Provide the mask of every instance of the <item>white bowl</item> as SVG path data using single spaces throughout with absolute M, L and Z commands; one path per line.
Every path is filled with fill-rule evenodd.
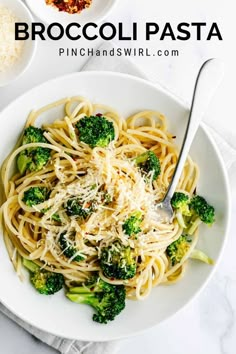
M 26 0 L 26 2 L 29 7 L 34 13 L 35 15 L 43 21 L 48 24 L 54 22 L 58 22 L 64 25 L 66 25 L 72 22 L 77 22 L 81 24 L 81 25 L 90 22 L 101 22 L 106 17 L 107 17 L 114 7 L 118 0 L 93 0 L 91 6 L 87 9 L 83 10 L 80 14 L 69 14 L 64 12 L 60 12 L 55 8 L 46 4 L 45 0 Z
M 19 77 L 27 70 L 31 63 L 33 59 L 36 49 L 36 41 L 32 41 L 28 40 L 29 41 L 24 41 L 22 53 L 18 60 L 8 69 L 4 72 L 0 72 L 0 87 L 6 86 Z M 16 16 L 19 22 L 25 22 L 29 24 L 33 21 L 33 17 L 27 7 L 19 0 L 0 0 L 0 4 L 10 9 Z
M 112 322 L 106 325 L 102 325 L 92 321 L 92 310 L 87 306 L 74 304 L 65 298 L 63 291 L 53 296 L 42 296 L 34 290 L 28 280 L 21 282 L 15 273 L 9 260 L 2 238 L 0 238 L 0 258 L 1 262 L 0 273 L 0 301 L 17 315 L 34 326 L 62 337 L 93 341 L 105 341 L 134 335 L 155 325 L 169 318 L 181 309 L 195 297 L 206 284 L 217 267 L 190 260 L 184 279 L 174 285 L 168 286 L 160 286 L 153 289 L 149 298 L 144 301 L 127 301 L 126 309 Z M 148 109 L 160 111 L 168 117 L 169 129 L 177 138 L 178 144 L 183 136 L 189 111 L 182 103 L 161 88 L 143 80 L 126 75 L 104 72 L 82 72 L 59 78 L 45 83 L 33 89 L 19 98 L 8 106 L 0 115 L 1 128 L 0 133 L 0 163 L 13 148 L 28 115 L 31 110 L 67 96 L 80 95 L 87 97 L 93 102 L 102 103 L 112 106 L 125 117 L 138 111 Z M 201 176 L 197 191 L 204 196 L 215 206 L 217 222 L 212 228 L 204 227 L 200 230 L 200 238 L 199 247 L 209 254 L 218 263 L 225 241 L 229 223 L 230 214 L 228 181 L 222 161 L 215 145 L 204 129 L 200 126 L 191 150 L 191 156 L 199 164 Z M 60 116 L 62 112 L 56 110 L 52 113 L 48 114 L 42 118 L 47 120 Z M 15 113 L 17 111 L 17 125 Z

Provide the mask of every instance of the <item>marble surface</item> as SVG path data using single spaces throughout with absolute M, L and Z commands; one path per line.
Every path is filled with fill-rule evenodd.
M 109 20 L 113 22 L 122 21 L 129 29 L 131 22 L 135 21 L 141 24 L 147 21 L 155 21 L 161 24 L 167 21 L 175 24 L 180 22 L 202 21 L 210 23 L 214 21 L 218 22 L 223 32 L 224 41 L 220 42 L 214 40 L 210 42 L 191 40 L 187 42 L 162 42 L 154 40 L 147 44 L 141 39 L 135 43 L 116 43 L 120 46 L 147 47 L 157 49 L 179 49 L 180 53 L 179 57 L 136 57 L 132 59 L 148 76 L 151 80 L 159 82 L 185 101 L 190 101 L 195 77 L 201 63 L 207 58 L 217 56 L 222 58 L 226 64 L 226 74 L 225 79 L 209 111 L 209 116 L 216 115 L 224 131 L 228 132 L 228 139 L 232 147 L 236 147 L 236 126 L 233 108 L 235 90 L 231 89 L 236 75 L 234 64 L 235 60 L 235 49 L 232 30 L 233 16 L 233 1 L 229 0 L 227 4 L 219 0 L 194 0 L 190 2 L 186 0 L 179 0 L 178 3 L 170 0 L 163 2 L 156 0 L 148 0 L 148 6 L 141 0 L 121 0 Z M 236 346 L 236 259 L 235 255 L 236 241 L 234 230 L 236 217 L 236 168 L 230 170 L 230 177 L 232 188 L 232 223 L 225 251 L 217 271 L 202 294 L 182 311 L 167 322 L 137 337 L 121 341 L 118 354 L 155 354 L 159 352 L 163 354 L 206 354 L 234 354 Z M 30 69 L 15 83 L 5 88 L 0 88 L 0 109 L 22 93 L 39 83 L 62 74 L 80 70 L 86 61 L 87 57 L 80 58 L 70 57 L 58 58 L 58 48 L 75 46 L 65 40 L 58 42 L 47 41 L 39 43 L 36 57 Z M 56 352 L 31 336 L 22 329 L 0 314 L 0 353 L 7 354 L 52 354 Z M 92 47 L 97 47 L 99 40 L 88 45 Z M 81 41 L 78 45 L 87 47 L 88 43 Z

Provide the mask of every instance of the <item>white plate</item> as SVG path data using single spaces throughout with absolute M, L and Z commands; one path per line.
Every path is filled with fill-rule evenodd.
M 91 6 L 87 9 L 83 10 L 80 14 L 69 14 L 62 12 L 60 12 L 55 8 L 46 4 L 45 0 L 26 0 L 27 5 L 28 5 L 35 15 L 48 24 L 54 22 L 58 22 L 64 25 L 66 25 L 72 22 L 77 22 L 83 24 L 90 22 L 101 22 L 111 12 L 118 0 L 93 0 Z
M 24 41 L 24 45 L 23 47 L 22 54 L 16 62 L 8 69 L 4 72 L 0 72 L 0 87 L 6 86 L 18 78 L 27 70 L 31 63 L 33 59 L 36 49 L 36 41 Z M 33 21 L 33 17 L 28 9 L 22 1 L 18 0 L 0 0 L 0 5 L 8 8 L 14 13 L 17 18 L 19 22 L 25 22 L 29 24 Z
M 139 302 L 127 301 L 126 309 L 112 322 L 106 325 L 101 325 L 91 321 L 92 310 L 84 305 L 77 305 L 67 300 L 64 296 L 63 291 L 53 296 L 42 296 L 35 291 L 27 280 L 20 282 L 12 267 L 7 255 L 4 244 L 1 238 L 0 245 L 0 257 L 1 261 L 0 274 L 0 301 L 6 305 L 10 310 L 31 324 L 43 330 L 63 337 L 94 341 L 105 341 L 125 337 L 136 334 L 153 326 L 167 319 L 186 305 L 206 284 L 216 267 L 212 267 L 195 261 L 190 261 L 185 277 L 179 283 L 169 286 L 160 286 L 154 289 L 151 295 L 147 300 Z M 8 106 L 0 115 L 1 126 L 0 135 L 0 163 L 11 150 L 22 129 L 29 111 L 42 106 L 60 98 L 73 95 L 82 95 L 89 98 L 92 102 L 103 103 L 113 107 L 126 117 L 135 112 L 146 109 L 158 110 L 168 117 L 170 131 L 177 135 L 178 141 L 181 141 L 185 129 L 188 112 L 187 108 L 164 90 L 145 81 L 126 75 L 103 72 L 82 72 L 55 79 L 33 89 L 19 98 Z M 211 139 L 201 126 L 193 143 L 191 154 L 200 166 L 201 176 L 198 191 L 204 196 L 215 206 L 217 222 L 212 228 L 203 227 L 200 231 L 201 238 L 200 247 L 218 262 L 225 241 L 229 223 L 230 210 L 228 180 L 220 157 Z M 53 118 L 51 114 L 43 119 Z

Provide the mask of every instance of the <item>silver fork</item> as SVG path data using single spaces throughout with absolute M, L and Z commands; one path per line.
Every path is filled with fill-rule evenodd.
M 199 71 L 196 81 L 192 101 L 189 118 L 181 149 L 174 173 L 166 194 L 161 203 L 157 205 L 157 210 L 162 219 L 170 222 L 173 218 L 173 210 L 171 204 L 171 199 L 176 189 L 187 157 L 193 140 L 207 108 L 216 90 L 223 78 L 224 72 L 224 67 L 222 62 L 217 59 L 208 59 L 202 66 Z

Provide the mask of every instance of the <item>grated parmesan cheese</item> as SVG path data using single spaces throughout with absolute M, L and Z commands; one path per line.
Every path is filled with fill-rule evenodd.
M 100 255 L 101 249 L 113 240 L 120 239 L 124 245 L 129 245 L 133 248 L 138 250 L 140 256 L 144 256 L 144 251 L 150 251 L 162 245 L 162 238 L 163 230 L 160 228 L 161 218 L 156 209 L 157 200 L 160 200 L 159 191 L 154 189 L 152 183 L 146 183 L 145 177 L 141 175 L 139 171 L 133 162 L 129 160 L 116 155 L 116 149 L 98 150 L 94 149 L 91 153 L 89 166 L 87 167 L 86 174 L 82 175 L 67 183 L 63 179 L 58 179 L 57 184 L 53 188 L 53 192 L 50 199 L 45 202 L 40 208 L 48 208 L 41 219 L 40 224 L 44 229 L 43 252 L 40 259 L 44 262 L 49 251 L 55 258 L 60 257 L 63 253 L 58 243 L 58 238 L 61 233 L 66 231 L 65 237 L 67 237 L 68 243 L 79 250 L 77 255 L 82 255 L 87 257 Z M 76 217 L 68 217 L 65 211 L 65 203 L 72 198 L 79 198 L 83 204 L 84 209 L 87 203 L 93 203 L 96 207 L 92 215 L 85 221 L 81 220 Z M 125 220 L 130 214 L 137 210 L 143 212 L 143 232 L 137 239 L 133 240 L 125 235 L 122 226 Z M 60 158 L 55 161 L 55 169 L 66 177 L 64 165 L 60 164 Z M 54 213 L 60 215 L 61 221 L 61 225 L 56 225 L 52 223 L 51 218 Z M 77 237 L 71 241 L 69 237 L 72 232 L 76 232 Z M 110 203 L 106 206 L 105 197 L 107 193 L 110 197 Z M 169 230 L 165 230 L 165 235 L 172 231 L 172 225 Z M 67 260 L 67 263 L 73 262 L 73 258 Z
M 17 22 L 17 18 L 11 10 L 4 6 L 0 5 L 0 72 L 6 72 L 9 68 L 13 66 L 16 61 L 20 56 L 22 52 L 23 45 L 23 41 L 15 41 L 15 22 Z

